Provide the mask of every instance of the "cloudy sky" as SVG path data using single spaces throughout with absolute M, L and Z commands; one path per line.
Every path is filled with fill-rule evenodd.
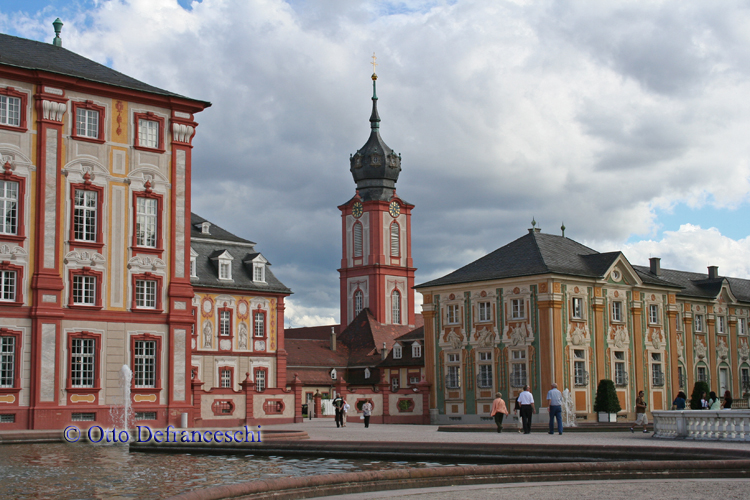
M 201 215 L 250 240 L 272 263 L 274 273 L 295 292 L 287 308 L 288 327 L 338 322 L 338 268 L 341 256 L 339 205 L 355 193 L 347 159 L 368 139 L 371 102 L 370 56 L 376 52 L 382 138 L 404 159 L 397 193 L 416 206 L 413 217 L 413 251 L 418 283 L 443 275 L 525 234 L 533 216 L 543 231 L 558 234 L 564 220 L 567 235 L 600 251 L 622 250 L 633 264 L 647 264 L 649 256 L 662 257 L 662 267 L 704 272 L 707 265 L 718 265 L 721 274 L 750 278 L 750 140 L 750 8 L 746 2 L 660 1 L 464 1 L 134 0 L 4 0 L 0 6 L 0 32 L 48 42 L 53 38 L 52 20 L 63 19 L 63 46 L 153 85 L 214 103 L 200 115 L 194 151 L 193 209 Z

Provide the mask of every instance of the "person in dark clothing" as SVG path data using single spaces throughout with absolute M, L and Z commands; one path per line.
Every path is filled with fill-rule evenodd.
M 685 410 L 686 406 L 686 396 L 684 392 L 680 391 L 677 396 L 673 402 L 673 409 L 678 410 Z
M 340 395 L 337 395 L 335 399 L 333 400 L 332 404 L 335 410 L 335 420 L 337 428 L 341 427 L 343 424 L 343 410 L 344 402 Z
M 733 400 L 731 394 L 730 390 L 726 390 L 724 396 L 724 397 L 723 409 L 731 409 Z

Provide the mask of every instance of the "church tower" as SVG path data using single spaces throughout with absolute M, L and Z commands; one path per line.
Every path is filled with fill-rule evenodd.
M 349 325 L 361 310 L 368 307 L 379 323 L 389 325 L 415 325 L 414 300 L 414 271 L 411 252 L 411 210 L 415 207 L 400 198 L 396 193 L 396 184 L 401 168 L 401 157 L 393 152 L 383 141 L 379 133 L 380 119 L 378 113 L 376 87 L 377 76 L 374 71 L 372 78 L 373 82 L 372 113 L 370 118 L 371 130 L 369 138 L 362 148 L 350 157 L 350 170 L 356 185 L 356 195 L 346 203 L 338 207 L 342 214 L 342 258 L 340 272 L 341 329 Z

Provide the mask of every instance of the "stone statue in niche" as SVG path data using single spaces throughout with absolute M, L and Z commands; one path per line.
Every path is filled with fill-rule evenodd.
M 684 354 L 683 356 L 684 348 L 684 344 L 683 340 L 682 335 L 678 334 L 676 339 L 678 355 L 678 360 L 684 363 Z
M 245 323 L 240 323 L 238 338 L 238 348 L 241 350 L 247 350 L 248 334 L 247 327 Z
M 570 332 L 571 341 L 574 345 L 579 346 L 587 342 L 586 331 L 585 327 L 577 326 Z
M 526 332 L 523 325 L 519 325 L 511 329 L 509 338 L 512 345 L 515 346 L 520 345 L 524 345 L 526 340 Z
M 728 350 L 729 350 L 724 339 L 722 338 L 721 338 L 718 343 L 716 348 L 719 359 L 724 360 L 726 360 L 728 356 Z
M 461 345 L 461 340 L 459 336 L 454 332 L 450 332 L 447 337 L 448 342 L 454 350 L 456 350 L 460 349 Z
M 209 349 L 212 347 L 213 335 L 212 323 L 209 321 L 205 321 L 203 329 L 203 345 L 204 349 Z
M 741 345 L 739 349 L 739 355 L 741 360 L 746 361 L 750 358 L 750 349 L 746 340 Z
M 706 356 L 706 347 L 702 339 L 698 338 L 696 341 L 695 349 L 696 355 L 699 359 L 704 359 Z
M 493 347 L 495 334 L 491 330 L 484 329 L 479 335 L 479 341 L 478 343 L 479 347 Z
M 619 348 L 623 348 L 629 345 L 629 336 L 627 330 L 622 326 L 618 326 L 614 333 L 614 341 L 615 347 Z

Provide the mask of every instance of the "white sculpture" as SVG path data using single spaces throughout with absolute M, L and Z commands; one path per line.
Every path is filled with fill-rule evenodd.
M 562 418 L 564 427 L 573 427 L 577 426 L 576 419 L 575 403 L 571 395 L 570 390 L 566 388 L 563 392 Z

